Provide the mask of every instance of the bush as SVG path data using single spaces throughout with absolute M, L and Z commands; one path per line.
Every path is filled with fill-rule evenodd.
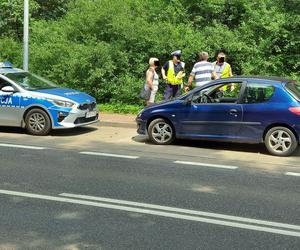
M 229 62 L 232 66 L 234 74 L 287 76 L 299 80 L 300 63 L 299 58 L 300 43 L 298 32 L 300 28 L 300 18 L 295 0 L 280 1 L 276 0 L 235 1 L 221 0 L 203 0 L 199 1 L 177 0 L 168 1 L 162 0 L 153 1 L 147 0 L 125 0 L 121 1 L 99 0 L 52 0 L 45 4 L 40 0 L 31 1 L 31 3 L 30 66 L 31 71 L 38 73 L 61 85 L 86 91 L 96 97 L 99 103 L 109 103 L 141 105 L 144 103 L 138 97 L 140 90 L 144 83 L 148 59 L 153 56 L 160 58 L 162 63 L 168 60 L 170 52 L 182 48 L 188 74 L 197 58 L 197 53 L 202 50 L 207 50 L 213 58 L 216 51 L 223 48 L 227 51 Z M 4 31 L 0 36 L 0 60 L 11 60 L 18 66 L 22 66 L 21 19 L 22 1 L 2 0 L 1 5 L 3 9 L 3 17 L 9 15 L 9 3 L 13 3 L 16 7 L 11 15 L 19 18 L 11 19 L 0 19 L 0 30 Z M 164 86 L 161 84 L 159 96 L 160 99 Z

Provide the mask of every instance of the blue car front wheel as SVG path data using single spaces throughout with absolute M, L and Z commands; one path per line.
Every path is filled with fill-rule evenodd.
M 158 119 L 153 120 L 150 124 L 148 128 L 148 132 L 150 140 L 155 144 L 161 145 L 165 145 L 170 144 L 174 141 L 175 137 L 175 132 L 172 125 L 166 120 L 162 118 L 158 118 Z

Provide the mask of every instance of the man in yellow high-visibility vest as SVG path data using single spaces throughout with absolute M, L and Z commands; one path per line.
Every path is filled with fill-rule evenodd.
M 213 63 L 216 74 L 218 79 L 220 78 L 224 78 L 231 77 L 233 76 L 232 71 L 230 64 L 226 62 L 226 56 L 224 52 L 219 52 L 217 57 L 217 61 Z
M 166 89 L 164 95 L 164 99 L 167 100 L 171 99 L 179 95 L 180 94 L 180 90 L 183 83 L 183 79 L 185 75 L 185 63 L 181 61 L 181 50 L 178 50 L 171 53 L 172 59 L 164 64 L 161 71 L 162 75 L 163 78 L 166 83 Z

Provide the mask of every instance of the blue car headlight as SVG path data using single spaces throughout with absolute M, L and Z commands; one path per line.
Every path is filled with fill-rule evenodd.
M 137 118 L 141 118 L 144 113 L 144 109 L 142 110 L 138 113 Z

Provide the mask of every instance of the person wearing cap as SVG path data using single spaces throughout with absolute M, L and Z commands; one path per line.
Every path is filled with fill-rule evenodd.
M 155 97 L 158 90 L 159 81 L 159 77 L 156 71 L 160 64 L 159 59 L 155 58 L 150 58 L 149 61 L 149 68 L 146 73 L 146 80 L 145 84 L 144 89 L 146 93 L 148 92 L 145 97 L 146 103 L 147 107 L 148 106 L 152 105 L 155 101 Z
M 164 100 L 168 100 L 177 96 L 180 94 L 180 90 L 181 86 L 183 83 L 183 79 L 185 75 L 184 70 L 185 72 L 185 63 L 181 61 L 181 50 L 178 50 L 171 53 L 172 59 L 164 64 L 161 70 L 162 76 L 162 77 L 166 83 L 166 88 L 164 96 Z
M 224 78 L 231 77 L 233 76 L 232 71 L 230 64 L 226 62 L 226 56 L 224 52 L 219 52 L 217 56 L 217 61 L 213 63 L 214 67 L 216 73 L 218 78 Z
M 189 78 L 188 83 L 185 88 L 185 91 L 189 91 L 195 78 L 196 86 L 198 87 L 202 86 L 209 82 L 213 79 L 217 79 L 217 76 L 214 70 L 214 66 L 212 63 L 208 62 L 209 57 L 208 53 L 203 51 L 199 53 L 199 62 L 196 63 L 193 68 Z

